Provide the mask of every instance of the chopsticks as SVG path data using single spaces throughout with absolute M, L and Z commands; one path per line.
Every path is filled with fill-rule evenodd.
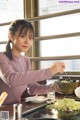
M 64 72 L 67 77 L 67 78 L 64 79 L 63 76 L 60 76 L 58 80 L 61 80 L 72 81 L 67 72 Z
M 64 72 L 67 76 L 70 81 L 72 81 L 67 72 Z

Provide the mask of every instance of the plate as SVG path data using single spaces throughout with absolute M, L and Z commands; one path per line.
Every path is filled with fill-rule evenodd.
M 47 98 L 43 96 L 32 96 L 34 97 L 29 97 L 25 98 L 25 102 L 29 102 L 36 103 L 42 103 L 48 100 L 47 99 Z
M 76 88 L 75 90 L 75 94 L 79 99 L 80 97 L 80 86 Z

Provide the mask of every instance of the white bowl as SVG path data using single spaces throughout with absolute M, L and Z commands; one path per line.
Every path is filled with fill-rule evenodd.
M 80 97 L 80 86 L 76 88 L 75 90 L 75 94 L 79 99 Z

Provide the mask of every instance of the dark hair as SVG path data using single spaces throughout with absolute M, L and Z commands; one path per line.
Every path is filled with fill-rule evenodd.
M 14 35 L 15 35 L 16 32 L 19 31 L 19 37 L 20 35 L 23 31 L 24 30 L 25 30 L 26 34 L 29 29 L 33 34 L 34 32 L 34 31 L 33 27 L 31 23 L 24 19 L 18 19 L 20 20 L 15 20 L 15 21 L 11 23 L 9 30 L 9 34 Z M 9 39 L 6 46 L 6 52 L 5 53 L 7 57 L 11 60 L 14 58 L 12 58 L 11 45 L 10 47 L 11 40 Z

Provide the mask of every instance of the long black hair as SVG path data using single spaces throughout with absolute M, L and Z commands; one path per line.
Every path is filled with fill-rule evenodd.
M 24 29 L 27 34 L 28 29 L 29 30 L 33 33 L 34 33 L 34 29 L 32 24 L 26 20 L 24 19 L 18 19 L 20 20 L 15 20 L 15 21 L 11 23 L 9 30 L 9 35 L 10 33 L 13 37 L 18 30 L 19 32 L 19 37 L 23 31 Z M 10 44 L 11 42 L 10 37 L 9 39 L 6 46 L 6 52 L 5 53 L 7 57 L 11 60 L 13 59 L 12 56 L 12 52 Z

